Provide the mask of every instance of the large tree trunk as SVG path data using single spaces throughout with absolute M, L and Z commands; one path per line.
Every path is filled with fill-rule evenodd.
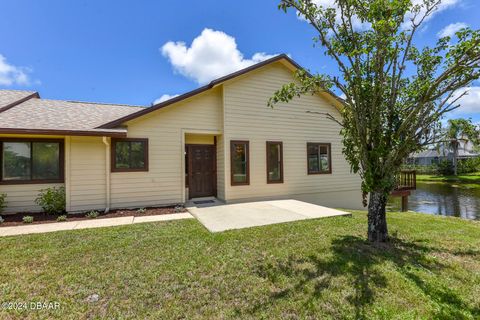
M 370 193 L 368 208 L 368 237 L 369 241 L 374 242 L 383 242 L 387 241 L 388 237 L 387 223 L 386 218 L 386 210 L 387 196 L 384 192 L 380 192 L 376 191 Z

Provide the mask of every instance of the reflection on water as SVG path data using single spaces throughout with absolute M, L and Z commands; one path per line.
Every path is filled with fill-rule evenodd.
M 443 183 L 439 183 L 417 182 L 417 190 L 413 191 L 409 199 L 409 210 L 439 215 L 453 216 L 470 219 L 480 220 L 480 188 L 473 188 L 467 185 Z M 401 207 L 400 197 L 391 197 L 389 204 L 389 209 L 393 211 L 399 211 Z

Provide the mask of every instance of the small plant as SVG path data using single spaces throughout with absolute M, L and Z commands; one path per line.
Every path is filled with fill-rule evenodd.
M 185 209 L 184 208 L 182 205 L 176 205 L 174 209 L 175 214 L 176 213 L 179 213 L 184 212 Z
M 35 203 L 41 207 L 45 213 L 50 214 L 57 214 L 65 212 L 66 201 L 65 192 L 65 187 L 54 187 L 41 190 L 36 199 Z
M 1 225 L 4 221 L 4 219 L 1 215 L 0 217 L 0 223 Z
M 99 216 L 99 212 L 95 210 L 93 210 L 89 212 L 84 216 L 91 219 L 94 219 L 98 217 Z
M 0 194 L 0 214 L 3 213 L 4 210 L 6 206 L 6 199 L 7 195 L 5 193 L 1 193 L 3 194 Z
M 24 216 L 22 219 L 24 223 L 32 223 L 34 221 L 34 217 L 32 216 Z
M 61 215 L 59 216 L 58 216 L 56 220 L 58 221 L 56 222 L 63 222 L 67 221 L 67 216 L 65 215 Z
M 139 214 L 144 214 L 146 211 L 146 209 L 144 208 L 140 208 L 135 211 Z

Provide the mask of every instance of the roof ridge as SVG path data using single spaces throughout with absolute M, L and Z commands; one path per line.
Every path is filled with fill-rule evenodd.
M 133 107 L 137 108 L 147 108 L 147 106 L 136 105 L 122 104 L 114 103 L 98 102 L 84 101 L 74 100 L 70 100 L 50 99 L 46 99 L 42 98 L 41 100 L 48 101 L 65 102 L 72 103 L 76 103 L 81 104 L 79 103 L 88 104 L 100 105 L 117 106 Z
M 29 90 L 13 89 L 0 89 L 0 91 L 8 91 L 23 92 L 29 92 L 33 93 L 38 91 L 33 90 Z
M 0 113 L 1 113 L 15 107 L 16 106 L 20 105 L 29 100 L 33 98 L 35 98 L 39 99 L 40 97 L 38 93 L 39 92 L 33 91 L 34 92 L 25 91 L 21 91 L 31 93 L 27 96 L 25 96 L 22 98 L 14 101 L 9 104 L 2 107 L 0 107 Z

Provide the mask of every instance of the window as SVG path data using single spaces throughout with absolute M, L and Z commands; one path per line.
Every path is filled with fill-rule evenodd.
M 249 141 L 231 141 L 231 186 L 240 185 L 249 185 Z
M 308 170 L 308 174 L 327 174 L 332 172 L 331 163 L 331 144 L 327 143 L 307 143 L 307 152 Z
M 267 173 L 267 183 L 283 183 L 283 147 L 282 142 L 274 142 L 266 141 Z
M 112 139 L 112 152 L 111 159 L 112 163 L 111 170 L 115 172 L 144 171 L 148 171 L 148 139 L 126 138 L 122 139 Z
M 52 140 L 42 139 L 28 140 L 13 139 L 1 141 L 1 183 L 6 184 L 63 182 L 64 176 L 64 165 L 63 140 Z

